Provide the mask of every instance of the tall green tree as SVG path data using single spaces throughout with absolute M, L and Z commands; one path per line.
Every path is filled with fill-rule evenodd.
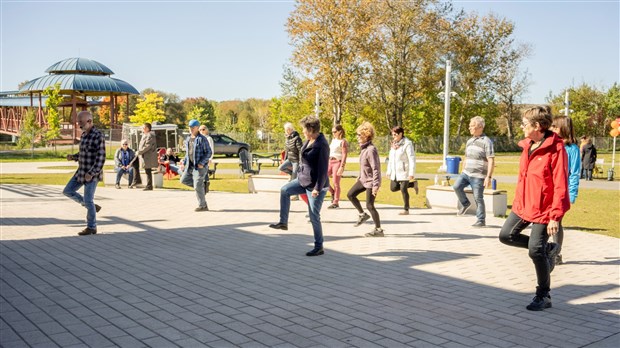
M 495 101 L 496 91 L 501 83 L 507 83 L 512 80 L 500 79 L 496 77 L 498 73 L 506 73 L 508 69 L 519 63 L 522 56 L 515 53 L 519 51 L 518 45 L 514 36 L 514 24 L 506 19 L 493 14 L 481 16 L 475 13 L 468 14 L 460 13 L 453 22 L 450 34 L 451 42 L 450 52 L 447 57 L 453 62 L 453 70 L 456 83 L 453 89 L 459 96 L 453 100 L 454 106 L 452 124 L 457 135 L 468 135 L 467 124 L 470 118 L 477 115 L 485 117 L 488 130 L 493 129 L 495 119 L 498 115 Z
M 386 0 L 371 3 L 365 10 L 369 12 L 373 25 L 372 30 L 367 32 L 371 37 L 360 41 L 367 43 L 364 47 L 370 69 L 367 78 L 370 98 L 373 102 L 384 114 L 383 122 L 388 129 L 395 125 L 403 126 L 403 116 L 420 96 L 420 90 L 426 76 L 426 62 L 438 61 L 447 26 L 443 18 L 448 8 L 443 6 L 434 6 L 438 3 L 433 0 L 407 1 Z
M 58 83 L 53 86 L 49 86 L 43 91 L 43 95 L 47 96 L 46 105 L 46 112 L 47 130 L 45 136 L 47 140 L 59 139 L 60 135 L 60 114 L 58 110 L 59 105 L 63 102 L 63 97 L 60 93 L 60 84 Z
M 37 116 L 35 110 L 29 107 L 24 116 L 24 121 L 20 128 L 20 136 L 17 143 L 17 147 L 21 149 L 31 147 L 31 157 L 34 157 L 34 150 L 37 140 L 40 138 L 44 131 L 41 127 L 37 121 Z
M 144 98 L 138 102 L 134 111 L 134 115 L 130 116 L 130 122 L 139 124 L 148 123 L 152 123 L 156 121 L 161 122 L 165 121 L 166 117 L 163 109 L 164 107 L 164 100 L 159 94 L 155 93 L 149 93 L 144 95 Z
M 583 82 L 580 86 L 568 88 L 556 95 L 548 98 L 554 112 L 558 114 L 564 114 L 564 100 L 566 91 L 569 91 L 570 106 L 574 129 L 577 136 L 587 135 L 588 136 L 606 136 L 606 125 L 605 100 L 605 92 Z
M 606 111 L 606 115 L 609 121 L 609 123 L 615 119 L 620 117 L 620 86 L 617 82 L 611 87 L 610 87 L 605 96 L 604 107 Z
M 210 130 L 214 130 L 215 124 L 215 110 L 213 105 L 210 101 L 203 97 L 199 97 L 197 98 L 188 98 L 184 99 L 181 103 L 182 104 L 184 117 L 179 119 L 178 125 L 185 127 L 190 119 L 194 118 L 198 119 L 201 123 L 206 125 Z
M 368 12 L 361 10 L 373 3 L 372 0 L 343 1 L 339 0 L 299 0 L 289 18 L 286 27 L 294 47 L 292 60 L 293 64 L 314 80 L 326 100 L 331 105 L 333 124 L 340 124 L 352 89 L 360 82 L 364 69 L 364 57 L 360 54 L 365 43 L 359 40 L 371 37 L 366 32 L 371 29 L 371 19 Z

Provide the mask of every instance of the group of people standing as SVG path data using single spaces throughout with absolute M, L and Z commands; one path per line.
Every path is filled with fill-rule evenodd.
M 96 213 L 101 210 L 101 206 L 94 203 L 94 196 L 97 185 L 103 178 L 103 168 L 106 159 L 105 140 L 104 134 L 93 125 L 93 114 L 88 111 L 83 111 L 77 114 L 77 122 L 82 132 L 78 153 L 66 156 L 68 161 L 78 161 L 78 168 L 64 189 L 63 194 L 85 207 L 87 211 L 87 227 L 77 234 L 83 236 L 97 233 Z M 205 195 L 208 190 L 208 167 L 213 157 L 213 141 L 209 135 L 206 126 L 201 126 L 197 120 L 191 120 L 189 124 L 190 134 L 185 140 L 184 144 L 187 151 L 183 160 L 179 163 L 178 172 L 182 173 L 180 179 L 183 184 L 195 188 L 198 203 L 198 207 L 194 211 L 208 211 Z M 121 147 L 116 151 L 114 156 L 116 176 L 115 188 L 120 189 L 120 180 L 123 175 L 128 174 L 128 188 L 136 187 L 136 177 L 140 177 L 138 172 L 133 171 L 136 158 L 142 158 L 141 163 L 146 175 L 147 181 L 144 191 L 153 191 L 153 182 L 152 173 L 153 169 L 158 167 L 155 136 L 150 123 L 144 123 L 143 132 L 137 152 L 130 149 L 128 139 L 121 140 Z M 77 192 L 84 185 L 84 196 Z M 177 161 L 178 157 L 174 156 Z
M 580 152 L 576 145 L 571 119 L 565 116 L 552 117 L 549 107 L 537 106 L 523 112 L 522 126 L 525 138 L 518 144 L 522 148 L 517 185 L 512 209 L 499 234 L 499 240 L 506 245 L 528 249 L 536 272 L 537 284 L 535 297 L 526 309 L 540 311 L 551 307 L 550 286 L 550 274 L 557 262 L 561 262 L 560 252 L 563 240 L 562 218 L 576 200 L 581 169 Z M 340 183 L 349 153 L 349 147 L 344 135 L 344 129 L 338 125 L 333 127 L 331 145 L 321 130 L 319 118 L 308 116 L 300 121 L 305 142 L 290 124 L 285 125 L 287 157 L 280 169 L 291 174 L 291 181 L 281 188 L 279 221 L 268 226 L 275 229 L 288 230 L 288 224 L 291 196 L 307 194 L 308 212 L 314 235 L 314 248 L 305 254 L 311 256 L 324 255 L 323 232 L 320 217 L 320 211 L 327 192 L 332 192 L 331 210 L 339 207 Z M 78 153 L 66 157 L 79 163 L 78 169 L 65 188 L 63 193 L 87 208 L 87 226 L 79 235 L 96 234 L 96 213 L 102 208 L 92 202 L 97 183 L 101 179 L 105 157 L 105 141 L 102 133 L 93 126 L 92 113 L 84 111 L 78 114 L 78 124 L 83 131 Z M 485 226 L 484 189 L 490 185 L 494 166 L 494 153 L 492 141 L 484 134 L 484 120 L 480 117 L 473 117 L 468 128 L 473 137 L 467 141 L 464 169 L 453 186 L 460 203 L 457 215 L 463 215 L 471 205 L 463 191 L 464 187 L 471 186 L 477 206 L 475 227 Z M 375 130 L 371 123 L 364 122 L 355 130 L 360 149 L 360 171 L 347 196 L 359 214 L 355 227 L 359 226 L 372 217 L 375 228 L 365 236 L 381 238 L 384 234 L 374 202 L 381 185 L 381 172 L 379 154 L 374 144 Z M 179 169 L 182 173 L 181 182 L 195 189 L 199 204 L 195 211 L 208 211 L 204 186 L 214 146 L 201 131 L 199 122 L 192 119 L 189 123 L 190 134 L 184 144 L 187 151 Z M 408 186 L 415 187 L 415 153 L 412 142 L 406 138 L 402 127 L 393 127 L 391 133 L 393 138 L 388 159 L 387 177 L 391 180 L 390 188 L 403 194 L 404 208 L 400 215 L 408 214 L 409 204 Z M 122 141 L 122 148 L 115 157 L 123 171 L 128 170 L 133 154 L 125 149 L 128 142 Z M 143 137 L 136 155 L 145 156 L 149 150 L 150 125 L 145 124 Z M 364 211 L 357 196 L 366 192 L 366 207 L 370 215 Z M 529 225 L 533 226 L 529 235 L 521 233 Z M 85 185 L 84 197 L 75 191 Z M 145 189 L 152 189 L 152 178 Z M 554 243 L 549 242 L 550 235 L 554 237 Z
M 320 211 L 327 192 L 331 193 L 331 204 L 328 209 L 339 209 L 341 189 L 340 182 L 345 169 L 349 152 L 349 145 L 345 137 L 345 131 L 341 125 L 335 125 L 332 129 L 332 140 L 329 144 L 324 134 L 320 132 L 320 122 L 318 118 L 308 116 L 301 120 L 302 131 L 306 141 L 302 143 L 299 136 L 290 123 L 285 124 L 286 143 L 285 148 L 286 159 L 280 167 L 280 170 L 291 175 L 291 181 L 282 187 L 280 195 L 280 214 L 278 222 L 268 226 L 275 229 L 288 230 L 288 222 L 291 197 L 307 195 L 308 213 L 314 234 L 314 248 L 308 252 L 307 256 L 324 255 L 322 226 L 320 220 Z M 355 130 L 360 149 L 359 163 L 360 167 L 359 175 L 347 194 L 348 198 L 359 213 L 355 227 L 360 226 L 372 217 L 375 227 L 371 232 L 364 234 L 368 237 L 383 237 L 384 233 L 381 224 L 379 215 L 374 203 L 381 184 L 381 164 L 377 149 L 372 142 L 375 136 L 375 128 L 368 122 L 364 122 Z M 414 180 L 415 166 L 415 154 L 412 142 L 404 137 L 403 127 L 394 127 L 392 131 L 393 141 L 390 153 L 387 175 L 392 182 L 391 187 L 393 191 L 402 190 L 405 208 L 401 215 L 408 214 L 409 206 L 408 188 L 410 180 Z M 364 211 L 357 196 L 366 192 L 366 207 L 370 215 Z

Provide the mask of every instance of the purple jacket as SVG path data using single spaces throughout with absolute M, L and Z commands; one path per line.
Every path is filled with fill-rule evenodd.
M 374 194 L 377 192 L 381 184 L 381 169 L 379 156 L 376 147 L 370 142 L 362 145 L 359 159 L 360 167 L 360 174 L 358 179 L 365 188 L 371 188 Z

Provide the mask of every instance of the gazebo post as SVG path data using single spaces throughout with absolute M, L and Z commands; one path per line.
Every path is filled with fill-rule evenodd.
M 126 116 L 129 117 L 129 94 L 126 94 Z
M 111 130 L 115 123 L 115 105 L 116 99 L 115 101 L 115 97 L 112 92 L 110 95 L 110 128 Z
M 39 124 L 43 125 L 44 123 L 43 111 L 42 102 L 42 94 L 40 91 L 38 100 L 39 102 L 39 106 L 37 114 L 37 116 Z
M 75 141 L 77 137 L 77 128 L 76 130 L 77 116 L 76 107 L 77 107 L 76 103 L 76 99 L 75 92 L 72 92 L 71 96 L 72 98 L 71 122 L 72 126 L 72 143 L 75 143 Z

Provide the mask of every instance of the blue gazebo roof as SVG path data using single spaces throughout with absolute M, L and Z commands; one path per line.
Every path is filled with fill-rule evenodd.
M 49 74 L 32 80 L 28 82 L 20 88 L 19 93 L 39 93 L 50 87 L 60 83 L 60 94 L 71 94 L 75 92 L 86 95 L 93 96 L 100 96 L 134 94 L 139 94 L 138 90 L 128 83 L 122 80 L 110 77 L 114 72 L 104 65 L 96 61 L 84 58 L 70 58 L 55 63 L 46 70 Z
M 85 58 L 69 58 L 58 62 L 49 67 L 45 72 L 52 73 L 68 74 L 72 73 L 83 74 L 112 75 L 114 72 L 106 66 L 96 61 Z
M 32 91 L 44 91 L 47 87 L 54 86 L 59 82 L 61 93 L 66 93 L 72 91 L 76 91 L 82 94 L 95 95 L 124 94 L 139 94 L 139 92 L 131 85 L 124 81 L 107 76 L 97 75 L 65 74 L 60 74 L 56 75 L 51 75 L 43 76 L 28 82 L 20 89 L 21 93 Z

